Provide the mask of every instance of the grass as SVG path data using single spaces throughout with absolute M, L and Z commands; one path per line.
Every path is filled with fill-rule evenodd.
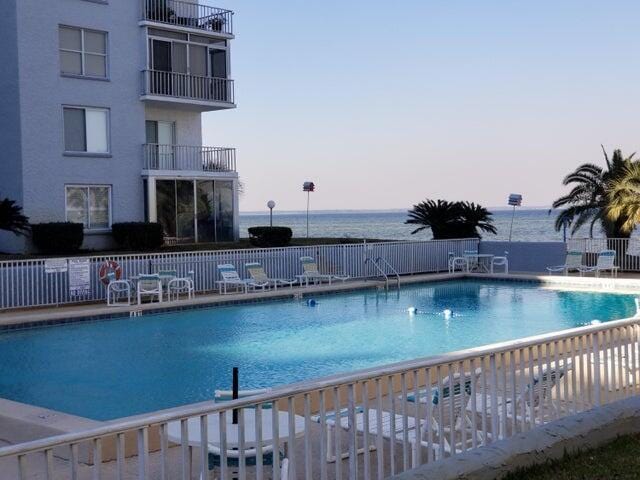
M 623 436 L 603 446 L 595 449 L 568 455 L 561 459 L 534 466 L 511 473 L 503 480 L 601 480 L 610 479 L 623 480 L 640 478 L 640 434 Z
M 138 252 L 122 250 L 97 251 L 93 250 L 82 250 L 76 254 L 68 255 L 49 255 L 27 254 L 4 254 L 0 251 L 0 260 L 15 260 L 45 258 L 49 258 L 59 256 L 68 257 L 94 255 L 118 255 L 138 253 L 163 253 L 214 250 L 247 249 L 252 248 L 257 248 L 252 246 L 247 238 L 243 238 L 236 242 L 212 243 L 186 244 L 181 244 L 163 247 L 154 251 Z M 319 237 L 320 238 L 293 238 L 289 246 L 304 246 L 363 243 L 364 239 Z M 367 239 L 366 242 L 377 242 L 386 240 Z

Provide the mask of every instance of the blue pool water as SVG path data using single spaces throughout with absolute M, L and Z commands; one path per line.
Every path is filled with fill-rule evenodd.
M 635 312 L 633 296 L 627 295 L 548 290 L 533 284 L 467 280 L 403 286 L 401 292 L 379 293 L 371 290 L 316 297 L 317 305 L 310 308 L 304 299 L 191 310 L 123 319 L 48 327 L 0 334 L 0 397 L 100 420 L 111 419 L 211 399 L 215 388 L 229 388 L 232 366 L 240 367 L 241 388 L 267 387 L 332 374 L 584 325 L 595 319 L 605 321 L 632 316 Z M 407 314 L 408 307 L 417 307 L 417 315 Z M 450 318 L 442 313 L 445 309 L 453 310 Z

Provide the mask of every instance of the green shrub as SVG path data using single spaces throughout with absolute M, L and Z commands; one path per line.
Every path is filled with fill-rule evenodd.
M 288 227 L 277 227 L 260 226 L 256 227 L 250 227 L 248 230 L 250 243 L 255 246 L 260 247 L 281 247 L 289 245 L 292 235 L 292 230 Z
M 31 227 L 33 243 L 40 252 L 48 254 L 68 254 L 77 252 L 80 248 L 83 242 L 84 236 L 84 228 L 82 224 L 69 222 L 54 222 L 52 223 L 45 223 L 33 224 Z
M 129 250 L 147 250 L 156 249 L 162 246 L 164 242 L 162 226 L 158 223 L 144 222 L 125 222 L 121 223 L 114 223 L 112 226 L 112 234 L 115 241 L 119 247 Z

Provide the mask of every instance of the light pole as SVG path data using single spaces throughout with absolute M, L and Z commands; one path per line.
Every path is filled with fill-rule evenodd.
M 512 216 L 510 228 L 509 238 L 509 242 L 511 242 L 512 238 L 512 231 L 515 213 L 516 206 L 521 206 L 522 202 L 522 195 L 518 194 L 510 194 L 508 200 L 508 205 L 513 206 Z
M 270 227 L 273 227 L 273 209 L 274 209 L 276 205 L 275 201 L 271 200 L 270 200 L 267 202 L 267 206 L 270 210 Z
M 309 213 L 310 197 L 310 193 L 315 191 L 315 185 L 312 181 L 307 181 L 303 183 L 303 192 L 307 192 L 307 203 L 306 222 L 307 238 L 309 238 Z

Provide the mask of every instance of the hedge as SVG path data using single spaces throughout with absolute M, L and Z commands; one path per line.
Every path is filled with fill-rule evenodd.
M 249 238 L 251 244 L 258 247 L 281 247 L 289 245 L 292 237 L 292 230 L 288 227 L 280 227 L 259 226 L 248 228 Z
M 162 226 L 158 223 L 144 222 L 123 222 L 112 224 L 112 234 L 115 241 L 120 248 L 131 250 L 150 250 L 158 248 L 163 245 L 164 239 Z
M 79 223 L 65 222 L 53 222 L 51 223 L 44 223 L 34 224 L 31 226 L 32 238 L 32 242 L 40 252 L 47 254 L 68 254 L 78 252 L 84 240 L 84 229 L 83 224 Z

